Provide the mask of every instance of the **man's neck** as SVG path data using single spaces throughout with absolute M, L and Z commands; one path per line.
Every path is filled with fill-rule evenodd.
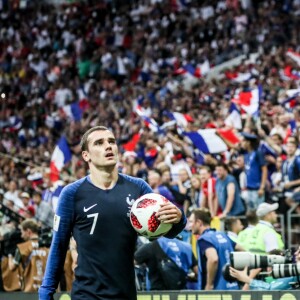
M 97 169 L 91 170 L 90 177 L 91 180 L 94 185 L 102 189 L 110 189 L 114 186 L 118 179 L 118 172 L 117 168 L 112 169 L 100 169 L 102 170 Z

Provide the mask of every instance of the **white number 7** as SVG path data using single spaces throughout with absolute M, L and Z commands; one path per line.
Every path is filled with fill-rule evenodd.
M 91 214 L 87 215 L 87 218 L 94 218 L 92 227 L 90 233 L 90 235 L 92 235 L 94 231 L 98 217 L 99 213 L 93 213 L 95 214 Z

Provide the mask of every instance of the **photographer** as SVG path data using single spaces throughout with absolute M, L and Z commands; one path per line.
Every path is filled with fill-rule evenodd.
M 286 277 L 275 279 L 269 283 L 259 280 L 254 279 L 261 271 L 263 269 L 259 268 L 250 270 L 249 276 L 248 273 L 248 267 L 245 267 L 244 270 L 238 270 L 230 266 L 230 276 L 241 282 L 245 283 L 243 290 L 285 290 L 294 289 L 291 283 L 299 282 L 299 276 L 290 277 Z M 297 264 L 300 264 L 300 247 L 295 253 L 295 257 Z
M 20 224 L 22 237 L 25 241 L 25 242 L 17 244 L 17 248 L 14 257 L 10 254 L 8 257 L 8 265 L 10 270 L 13 271 L 17 269 L 21 264 L 22 275 L 20 279 L 21 281 L 21 290 L 25 292 L 36 292 L 41 285 L 44 274 L 45 267 L 49 249 L 45 247 L 41 247 L 39 243 L 39 227 L 36 221 L 32 219 L 27 219 Z

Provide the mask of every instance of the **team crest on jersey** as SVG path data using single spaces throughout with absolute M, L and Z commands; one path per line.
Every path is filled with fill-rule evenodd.
M 54 219 L 53 225 L 53 229 L 54 231 L 58 231 L 60 222 L 60 216 L 59 216 L 55 214 Z

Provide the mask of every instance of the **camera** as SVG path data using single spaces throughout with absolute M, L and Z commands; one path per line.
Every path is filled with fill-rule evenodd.
M 288 277 L 297 276 L 299 279 L 300 273 L 300 263 L 291 263 L 289 264 L 274 264 L 272 270 L 272 274 L 273 278 L 277 278 Z
M 231 252 L 230 255 L 230 265 L 236 269 L 240 270 L 245 268 L 246 266 L 250 268 L 265 268 L 271 266 L 275 264 L 283 264 L 288 263 L 292 261 L 292 258 L 289 251 L 284 255 L 286 256 L 276 255 L 264 255 L 254 254 L 247 252 Z

